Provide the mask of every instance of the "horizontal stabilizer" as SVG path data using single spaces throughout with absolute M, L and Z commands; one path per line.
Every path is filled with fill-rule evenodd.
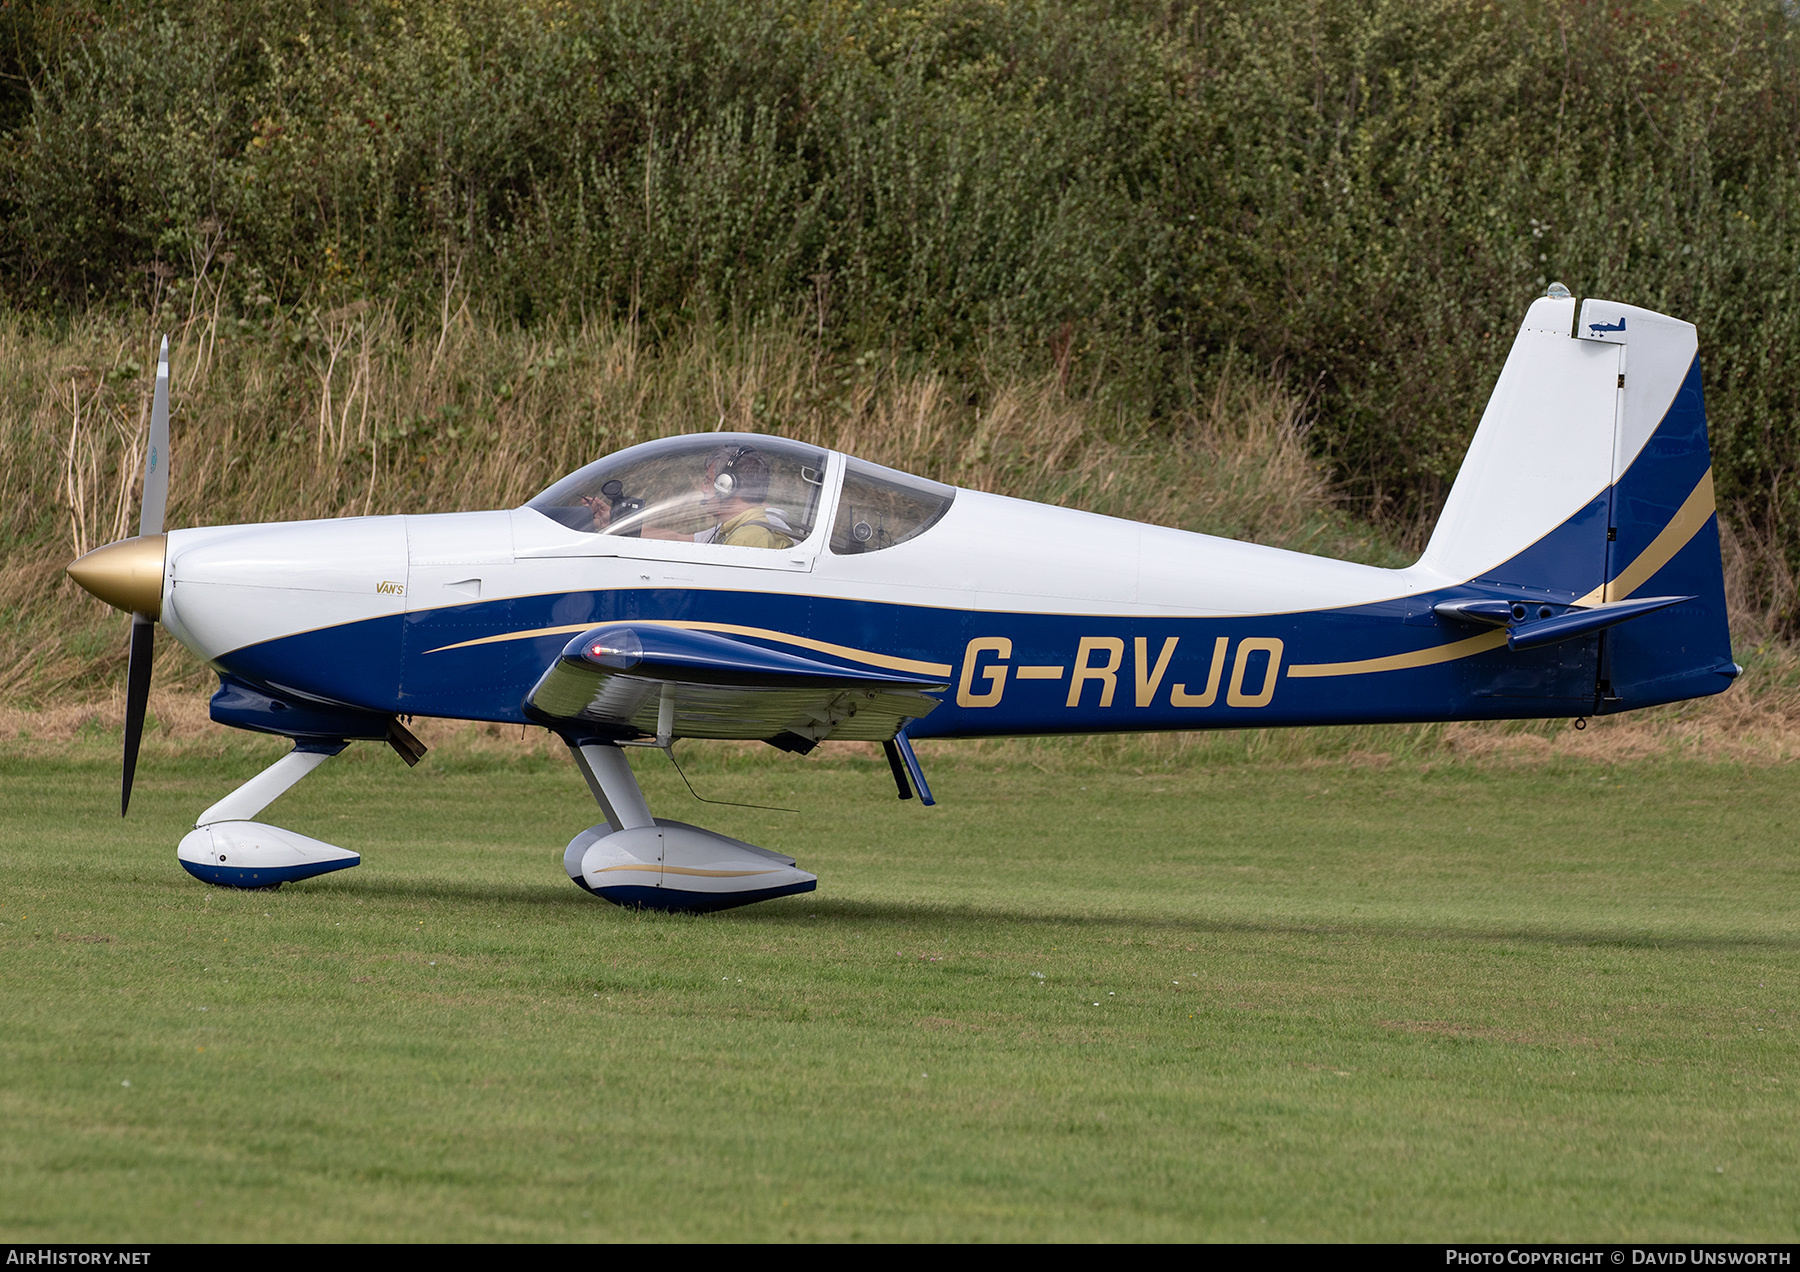
M 1508 648 L 1515 650 L 1534 649 L 1593 633 L 1696 598 L 1692 596 L 1668 596 L 1626 600 L 1585 607 L 1496 599 L 1441 602 L 1432 608 L 1437 615 L 1448 620 L 1508 627 Z
M 1604 604 L 1585 609 L 1574 609 L 1548 618 L 1514 625 L 1509 633 L 1508 644 L 1510 649 L 1521 650 L 1536 648 L 1596 632 L 1665 608 L 1697 599 L 1691 596 L 1674 596 L 1635 599 Z

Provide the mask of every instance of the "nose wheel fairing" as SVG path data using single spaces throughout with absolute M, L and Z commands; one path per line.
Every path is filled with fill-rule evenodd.
M 182 839 L 176 855 L 183 869 L 207 884 L 245 889 L 270 888 L 361 864 L 360 854 L 293 831 L 251 820 L 261 811 L 327 759 L 341 752 L 346 744 L 340 740 L 300 740 L 294 750 L 200 814 L 195 828 Z
M 198 827 L 183 838 L 178 849 L 178 861 L 188 873 L 208 884 L 245 889 L 271 888 L 358 865 L 361 861 L 360 854 L 286 829 L 251 821 L 226 821 Z

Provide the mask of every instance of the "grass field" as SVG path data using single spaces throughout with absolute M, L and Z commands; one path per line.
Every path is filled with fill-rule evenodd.
M 702 793 L 788 804 L 796 815 L 694 806 L 656 755 L 640 766 L 654 808 L 795 853 L 822 878 L 818 893 L 703 918 L 625 912 L 582 895 L 560 874 L 560 845 L 596 816 L 566 761 L 441 750 L 414 772 L 372 747 L 354 748 L 271 809 L 268 819 L 364 851 L 364 866 L 270 894 L 206 889 L 178 870 L 173 847 L 196 811 L 261 764 L 251 753 L 151 755 L 121 824 L 112 745 L 95 737 L 66 752 L 0 755 L 0 1234 L 9 1240 L 610 1239 L 1761 1239 L 1800 1239 L 1794 1014 L 1800 957 L 1800 790 L 1786 768 L 1672 761 L 1602 764 L 1118 762 L 1119 751 L 1048 744 L 926 753 L 940 808 L 896 804 L 880 762 L 690 757 Z

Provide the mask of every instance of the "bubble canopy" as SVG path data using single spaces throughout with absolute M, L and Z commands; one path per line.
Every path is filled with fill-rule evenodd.
M 587 533 L 783 550 L 808 539 L 830 511 L 825 505 L 828 451 L 789 439 L 751 434 L 712 433 L 648 441 L 601 459 L 560 480 L 526 505 L 566 527 Z M 924 533 L 944 517 L 956 495 L 955 488 L 848 457 L 829 544 L 832 555 L 858 555 L 897 546 Z
M 600 534 L 783 549 L 808 538 L 821 515 L 828 452 L 789 439 L 747 434 L 713 433 L 662 439 L 633 446 L 585 466 L 532 499 L 527 506 L 572 529 Z

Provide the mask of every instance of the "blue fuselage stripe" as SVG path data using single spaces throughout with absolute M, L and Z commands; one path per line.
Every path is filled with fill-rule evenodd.
M 548 626 L 552 618 L 597 624 L 638 620 L 704 621 L 760 627 L 952 667 L 942 706 L 907 729 L 917 738 L 1572 715 L 1594 710 L 1596 636 L 1524 653 L 1499 647 L 1429 666 L 1366 674 L 1308 677 L 1290 674 L 1296 665 L 1349 662 L 1429 650 L 1480 632 L 1433 615 L 1434 594 L 1337 611 L 1242 618 L 1124 618 L 958 611 L 781 595 L 649 589 L 519 598 L 355 623 L 244 648 L 220 659 L 233 674 L 258 683 L 282 683 L 369 710 L 523 724 L 523 697 L 566 645 L 567 636 L 541 636 L 445 649 L 444 644 Z M 1455 596 L 1511 595 L 1498 589 L 1463 587 Z

